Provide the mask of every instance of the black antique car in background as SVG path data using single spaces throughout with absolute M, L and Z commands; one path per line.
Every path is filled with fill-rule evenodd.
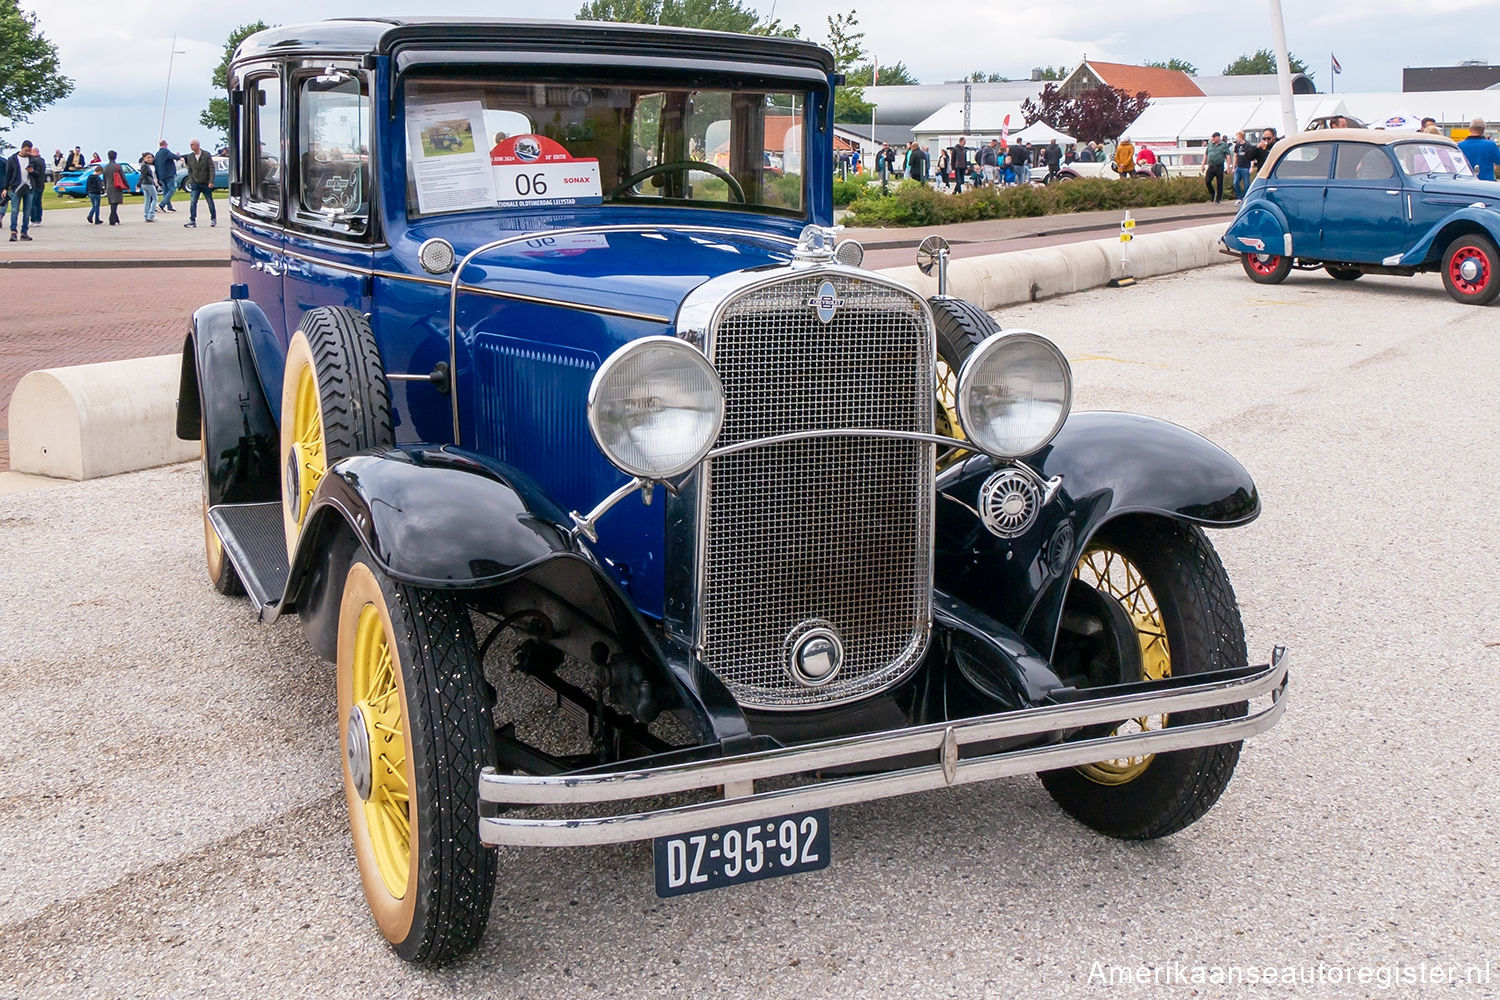
M 244 593 L 264 621 L 296 613 L 314 649 L 334 662 L 353 851 L 374 920 L 403 959 L 435 963 L 475 947 L 484 933 L 497 873 L 494 845 L 579 846 L 652 839 L 663 896 L 819 868 L 830 860 L 829 807 L 1034 771 L 1068 813 L 1107 835 L 1137 840 L 1174 834 L 1204 814 L 1227 785 L 1243 738 L 1271 727 L 1285 709 L 1286 657 L 1250 667 L 1234 592 L 1202 529 L 1247 524 L 1261 511 L 1252 477 L 1224 451 L 1186 429 L 1138 415 L 1072 412 L 1072 374 L 1063 353 L 1037 333 L 1001 330 L 983 310 L 942 293 L 930 298 L 859 266 L 863 250 L 831 231 L 833 62 L 807 42 L 640 26 L 421 19 L 339 20 L 263 31 L 243 41 L 230 65 L 232 277 L 228 298 L 196 311 L 184 353 L 178 435 L 203 442 L 203 525 L 210 579 L 222 594 Z M 517 690 L 547 691 L 545 726 L 517 707 Z M 932 244 L 923 265 L 943 271 L 945 250 Z

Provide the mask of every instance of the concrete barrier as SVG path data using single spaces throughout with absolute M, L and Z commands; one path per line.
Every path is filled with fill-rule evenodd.
M 973 302 L 988 310 L 1102 286 L 1121 274 L 1121 245 L 1116 236 L 1105 239 L 951 260 L 948 269 L 948 293 Z M 1128 263 L 1126 270 L 1130 277 L 1146 278 L 1224 262 L 1228 259 L 1218 253 L 1217 240 L 1227 227 L 1222 223 L 1136 236 L 1127 247 Z M 936 275 L 925 276 L 914 266 L 885 269 L 879 272 L 927 296 L 937 293 Z
M 22 377 L 12 395 L 9 413 L 10 464 L 13 471 L 66 479 L 84 480 L 184 461 L 198 457 L 198 442 L 178 440 L 175 435 L 175 414 L 181 367 L 181 355 L 164 356 L 33 371 Z

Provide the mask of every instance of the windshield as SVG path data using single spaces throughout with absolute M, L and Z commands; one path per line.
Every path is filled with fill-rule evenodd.
M 1436 173 L 1468 177 L 1474 175 L 1462 152 L 1455 146 L 1415 142 L 1395 145 L 1395 152 L 1404 172 L 1410 175 Z
M 675 86 L 495 82 L 422 77 L 408 79 L 405 95 L 407 150 L 408 209 L 411 216 L 492 208 L 519 211 L 605 204 L 700 206 L 801 216 L 804 212 L 803 151 L 805 94 L 797 92 L 724 87 L 716 89 Z

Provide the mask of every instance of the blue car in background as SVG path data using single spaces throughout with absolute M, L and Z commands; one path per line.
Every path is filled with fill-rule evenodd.
M 82 198 L 87 196 L 86 186 L 87 174 L 92 171 L 94 164 L 83 170 L 73 171 L 62 174 L 53 186 L 58 195 Z M 226 191 L 229 183 L 229 162 L 227 157 L 216 156 L 214 160 L 215 166 L 214 186 L 216 191 Z M 122 163 L 126 179 L 129 184 L 129 193 L 135 195 L 140 194 L 140 176 L 136 167 L 128 163 Z M 180 169 L 176 179 L 181 184 L 183 177 Z
M 1221 242 L 1224 251 L 1240 257 L 1246 274 L 1259 284 L 1283 282 L 1292 269 L 1325 269 L 1335 280 L 1352 281 L 1366 274 L 1411 274 L 1440 270 L 1449 296 L 1462 303 L 1484 305 L 1500 294 L 1500 182 L 1477 180 L 1457 144 L 1444 137 L 1421 133 L 1336 129 L 1302 133 L 1276 145 Z

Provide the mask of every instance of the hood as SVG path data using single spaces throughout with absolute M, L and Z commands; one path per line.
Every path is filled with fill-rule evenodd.
M 1420 181 L 1420 189 L 1424 194 L 1441 196 L 1445 200 L 1464 199 L 1463 204 L 1467 205 L 1477 201 L 1482 201 L 1492 208 L 1500 209 L 1500 181 L 1487 181 L 1449 177 L 1441 177 Z
M 563 231 L 526 238 L 484 253 L 464 270 L 465 284 L 502 289 L 507 293 L 659 317 L 670 323 L 684 297 L 704 281 L 730 272 L 790 262 L 792 245 L 777 239 L 729 230 L 644 226 L 640 228 Z

